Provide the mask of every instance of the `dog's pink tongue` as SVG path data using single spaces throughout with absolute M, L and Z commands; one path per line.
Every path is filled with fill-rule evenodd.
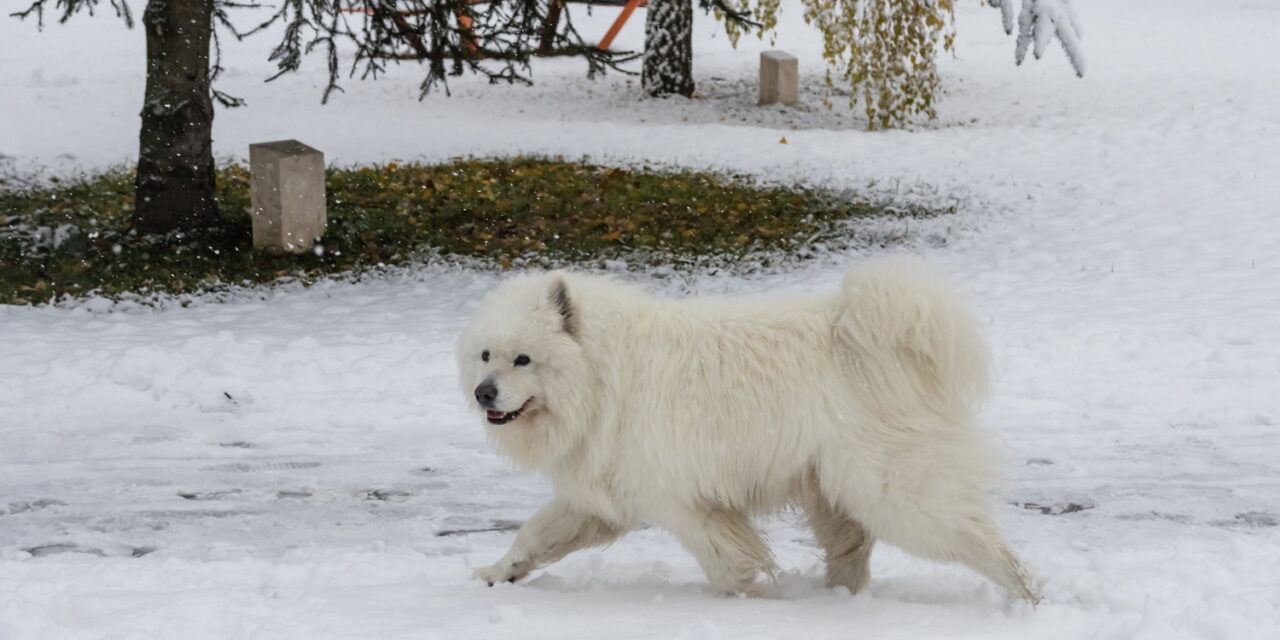
M 493 410 L 487 410 L 486 414 L 488 418 L 497 419 L 502 418 L 505 414 L 504 412 Z

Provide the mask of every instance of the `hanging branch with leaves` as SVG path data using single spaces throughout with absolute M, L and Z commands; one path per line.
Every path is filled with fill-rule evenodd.
M 901 127 L 921 118 L 936 119 L 936 103 L 941 86 L 935 62 L 938 51 L 952 51 L 955 43 L 954 0 L 803 0 L 805 21 L 817 27 L 823 38 L 823 55 L 829 66 L 824 80 L 833 88 L 837 83 L 850 87 L 850 104 L 865 111 L 869 129 Z M 1053 38 L 1059 40 L 1078 76 L 1084 76 L 1085 64 L 1079 41 L 1081 33 L 1070 0 L 983 0 L 991 6 L 1000 8 L 1006 33 L 1014 33 L 1014 1 L 1023 6 L 1017 19 L 1018 35 L 1015 47 L 1015 63 L 1021 64 L 1032 44 L 1035 57 L 1040 58 Z M 762 26 L 761 39 L 776 29 L 780 0 L 722 0 L 740 14 L 749 12 Z M 738 21 L 726 20 L 725 29 L 734 45 L 745 30 Z

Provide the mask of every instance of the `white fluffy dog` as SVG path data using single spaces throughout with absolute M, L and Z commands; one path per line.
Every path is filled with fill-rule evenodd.
M 670 531 L 696 558 L 715 589 L 733 593 L 758 593 L 757 576 L 775 572 L 770 552 L 751 519 L 795 504 L 803 509 L 825 554 L 828 582 L 856 592 L 868 583 L 868 557 L 877 538 L 926 558 L 966 564 L 1004 587 L 1012 596 L 1036 601 L 1038 590 L 991 520 L 986 495 L 993 459 L 973 419 L 988 379 L 985 345 L 974 319 L 940 281 L 913 259 L 889 257 L 851 270 L 838 293 L 771 299 L 709 298 L 680 301 L 660 299 L 606 278 L 560 272 L 512 277 L 486 298 L 460 340 L 458 356 L 463 389 L 484 413 L 489 434 L 501 452 L 522 466 L 549 475 L 556 497 L 522 526 L 508 554 L 475 574 L 489 583 L 514 581 L 572 551 L 609 542 L 647 522 Z

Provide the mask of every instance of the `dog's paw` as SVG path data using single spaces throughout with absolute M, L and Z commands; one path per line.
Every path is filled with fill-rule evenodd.
M 509 565 L 501 564 L 478 568 L 474 572 L 474 577 L 484 581 L 490 586 L 503 582 L 509 582 L 513 583 L 522 578 L 524 574 L 518 573 L 515 568 Z

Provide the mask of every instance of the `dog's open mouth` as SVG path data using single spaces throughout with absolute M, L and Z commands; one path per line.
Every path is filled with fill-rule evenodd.
M 486 410 L 485 414 L 487 419 L 490 424 L 501 425 L 514 421 L 522 415 L 532 402 L 534 398 L 529 398 L 521 407 L 514 411 L 505 413 L 501 411 L 493 410 Z

